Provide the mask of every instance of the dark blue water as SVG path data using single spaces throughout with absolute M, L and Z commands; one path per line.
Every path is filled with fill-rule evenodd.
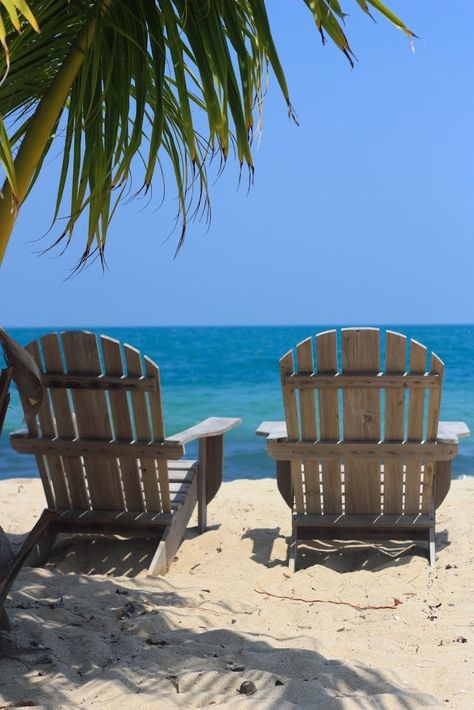
M 160 365 L 164 404 L 166 434 L 170 435 L 191 425 L 208 416 L 237 416 L 243 419 L 242 425 L 225 437 L 225 480 L 240 478 L 259 478 L 273 475 L 273 462 L 265 455 L 265 440 L 255 436 L 255 429 L 262 420 L 283 419 L 279 380 L 278 359 L 299 341 L 327 327 L 309 326 L 266 327 L 227 327 L 103 328 L 90 330 L 106 333 L 138 348 Z M 464 420 L 474 432 L 474 326 L 385 326 L 418 340 L 439 355 L 446 365 L 441 416 L 443 420 Z M 22 412 L 15 392 L 0 441 L 0 478 L 37 475 L 33 457 L 13 453 L 8 442 L 8 432 L 21 427 Z M 460 453 L 453 465 L 454 475 L 474 475 L 474 441 L 472 437 L 461 442 Z M 47 329 L 12 329 L 9 333 L 23 345 L 45 333 Z M 196 450 L 189 446 L 186 454 L 194 455 Z

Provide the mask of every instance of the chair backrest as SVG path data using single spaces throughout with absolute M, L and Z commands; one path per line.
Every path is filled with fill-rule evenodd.
M 387 330 L 385 337 L 385 372 L 380 369 L 380 330 L 373 328 L 348 328 L 341 331 L 342 347 L 341 370 L 338 365 L 337 332 L 333 330 L 317 334 L 315 358 L 311 337 L 296 346 L 296 364 L 291 350 L 279 361 L 288 439 L 303 451 L 302 442 L 316 442 L 315 447 L 307 446 L 300 460 L 291 463 L 296 508 L 298 513 L 335 514 L 408 514 L 429 513 L 432 503 L 434 453 L 438 425 L 443 369 L 443 363 L 435 354 L 431 355 L 429 372 L 426 372 L 427 349 L 415 340 L 410 340 L 409 364 L 407 369 L 407 340 L 405 336 Z M 317 458 L 318 442 L 335 444 L 327 458 Z M 373 443 L 381 441 L 389 447 L 362 446 L 361 442 Z M 407 458 L 408 442 L 412 442 L 411 455 Z M 319 451 L 330 448 L 319 446 Z
M 26 346 L 41 369 L 46 395 L 37 416 L 27 423 L 30 435 L 44 439 L 61 439 L 63 451 L 51 448 L 52 454 L 36 454 L 36 459 L 45 490 L 48 506 L 57 509 L 164 512 L 170 512 L 170 499 L 167 460 L 158 458 L 139 458 L 127 452 L 132 450 L 131 442 L 164 442 L 159 370 L 158 366 L 134 348 L 109 337 L 80 331 L 48 334 Z M 103 446 L 81 450 L 81 440 L 103 442 Z M 110 445 L 111 440 L 128 444 L 117 453 Z M 74 442 L 75 448 L 67 451 L 63 442 Z

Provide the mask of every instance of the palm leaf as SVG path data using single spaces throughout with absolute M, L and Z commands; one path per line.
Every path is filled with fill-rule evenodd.
M 45 157 L 54 144 L 63 152 L 52 224 L 66 213 L 66 225 L 58 238 L 68 244 L 73 238 L 80 216 L 88 214 L 83 236 L 82 265 L 92 253 L 103 257 L 110 222 L 119 202 L 124 199 L 133 174 L 142 171 L 139 182 L 148 190 L 157 171 L 162 181 L 167 161 L 177 190 L 181 228 L 178 248 L 182 244 L 189 219 L 203 210 L 209 216 L 208 165 L 217 154 L 224 164 L 233 145 L 240 165 L 253 171 L 252 140 L 255 112 L 261 112 L 267 68 L 271 67 L 292 116 L 290 95 L 269 22 L 265 0 L 136 0 L 13 0 L 0 0 L 0 77 L 6 77 L 0 89 L 0 162 L 5 173 L 4 199 L 0 201 L 0 262 L 16 218 L 12 205 L 22 204 L 40 173 Z M 305 0 L 324 41 L 328 38 L 352 61 L 352 52 L 343 27 L 346 16 L 340 0 Z M 371 7 L 411 37 L 408 28 L 379 0 L 355 0 L 367 15 Z

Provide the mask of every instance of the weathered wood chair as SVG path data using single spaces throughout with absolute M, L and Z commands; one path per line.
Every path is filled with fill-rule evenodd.
M 262 422 L 256 434 L 267 435 L 267 453 L 277 461 L 277 484 L 283 497 L 292 510 L 292 539 L 289 556 L 290 568 L 295 569 L 298 540 L 409 540 L 428 547 L 431 566 L 435 565 L 435 510 L 445 498 L 450 486 L 451 459 L 457 455 L 458 437 L 470 435 L 463 422 L 438 422 L 444 364 L 435 354 L 431 354 L 430 369 L 426 372 L 427 349 L 414 340 L 410 341 L 409 371 L 406 367 L 406 336 L 386 331 L 385 373 L 380 368 L 380 331 L 372 328 L 342 329 L 342 372 L 338 367 L 336 330 L 316 334 L 316 357 L 313 361 L 313 341 L 310 337 L 297 345 L 297 368 L 291 350 L 280 359 L 281 381 L 286 422 Z
M 216 495 L 222 480 L 223 456 L 223 434 L 240 423 L 240 419 L 212 417 L 169 438 L 165 438 L 158 366 L 128 344 L 122 347 L 116 339 L 85 332 L 50 333 L 27 346 L 42 371 L 47 394 L 37 416 L 27 422 L 28 431 L 11 434 L 11 444 L 17 452 L 34 454 L 43 485 L 48 507 L 43 513 L 42 538 L 36 546 L 36 563 L 45 561 L 58 532 L 86 532 L 160 538 L 148 572 L 151 576 L 166 573 L 184 535 L 188 523 L 197 502 L 199 532 L 206 530 L 206 506 Z M 199 461 L 183 460 L 184 445 L 194 439 L 199 439 Z

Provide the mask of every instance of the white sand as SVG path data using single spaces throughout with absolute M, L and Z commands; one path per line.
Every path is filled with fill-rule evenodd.
M 225 483 L 209 510 L 210 530 L 200 538 L 191 529 L 167 577 L 150 579 L 143 575 L 154 546 L 146 541 L 61 542 L 59 552 L 45 568 L 23 569 L 6 604 L 13 631 L 0 636 L 0 707 L 42 705 L 48 708 L 163 709 L 169 708 L 250 707 L 283 710 L 294 708 L 473 708 L 474 597 L 472 519 L 474 508 L 474 480 L 455 481 L 446 502 L 438 512 L 437 529 L 438 568 L 432 571 L 422 555 L 393 558 L 369 548 L 320 553 L 308 549 L 295 576 L 288 575 L 286 559 L 291 516 L 271 480 Z M 39 480 L 20 480 L 0 482 L 0 521 L 17 545 L 44 505 Z M 346 601 L 362 606 L 392 604 L 395 597 L 402 602 L 396 609 L 357 610 L 348 606 L 277 599 L 257 593 L 256 589 L 290 597 Z M 253 682 L 258 690 L 252 697 L 239 695 L 237 690 L 245 679 Z

